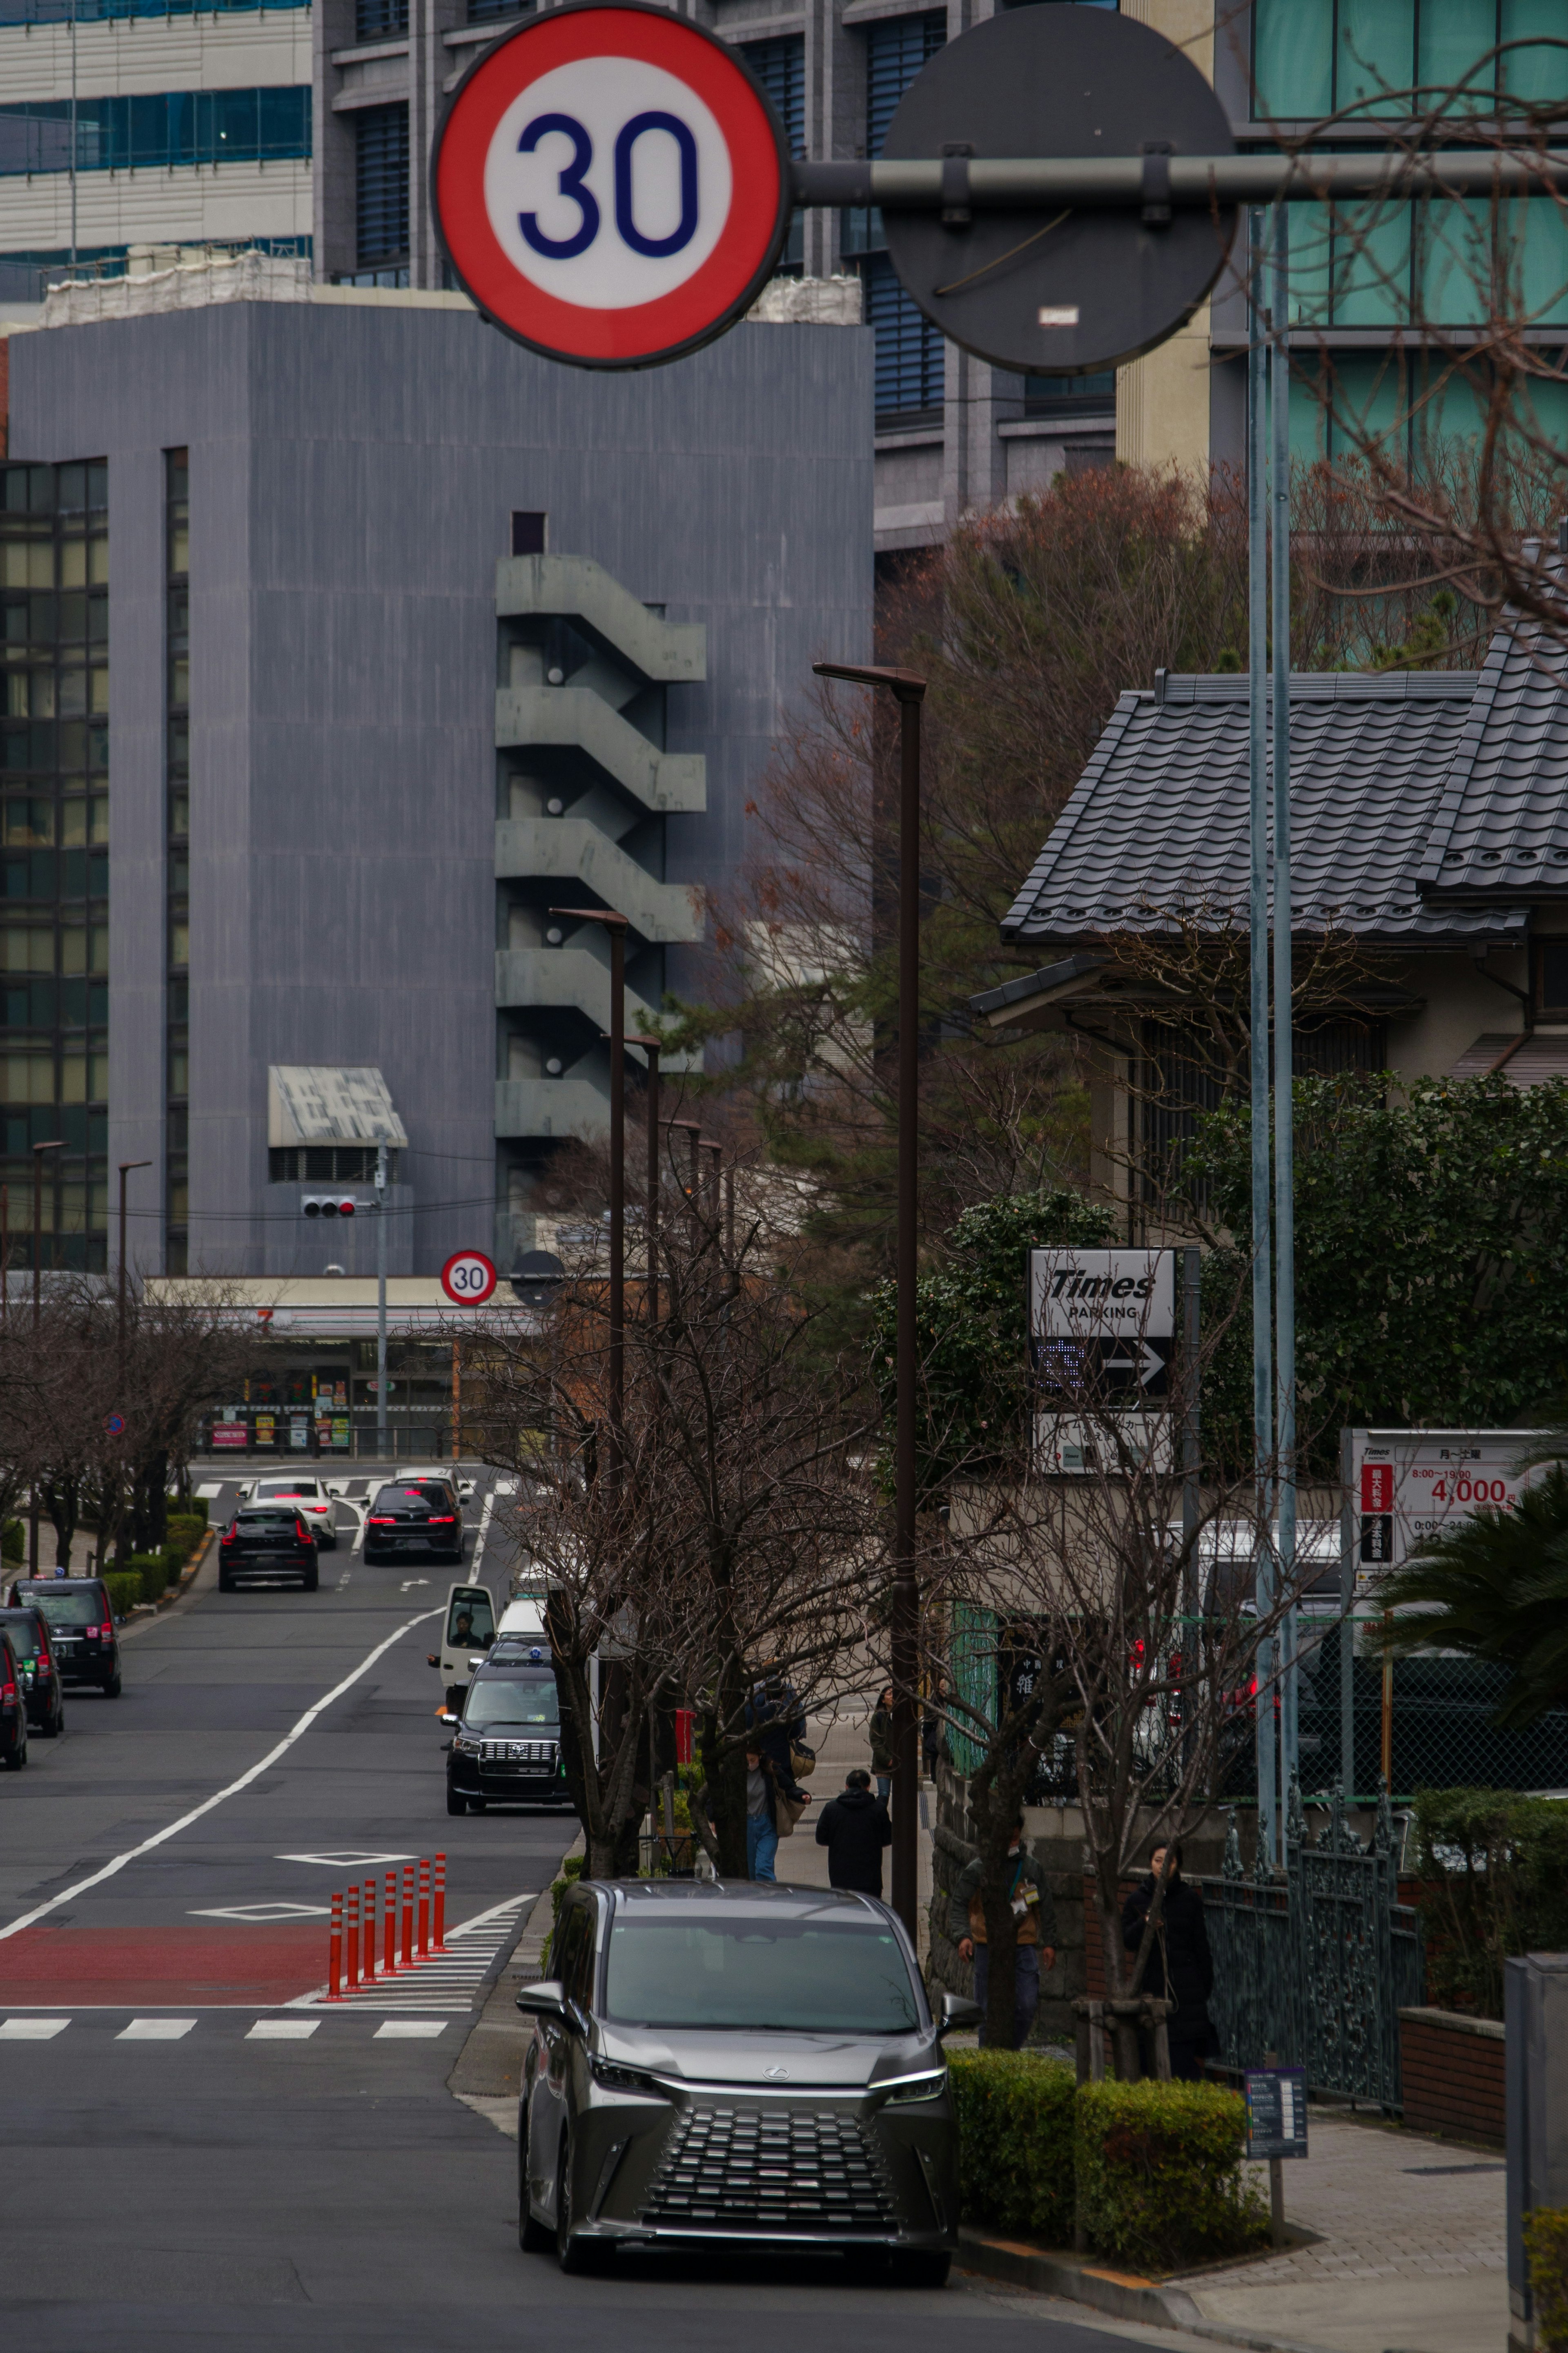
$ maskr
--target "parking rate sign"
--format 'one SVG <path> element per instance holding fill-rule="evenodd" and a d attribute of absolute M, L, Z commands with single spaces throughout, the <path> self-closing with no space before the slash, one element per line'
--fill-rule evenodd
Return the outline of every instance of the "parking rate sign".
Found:
<path fill-rule="evenodd" d="M 719 335 L 742 314 L 771 275 L 789 221 L 791 182 L 783 132 L 767 98 L 732 51 L 697 26 L 658 6 L 583 5 L 531 17 L 482 52 L 454 93 L 436 142 L 432 175 L 437 226 L 456 277 L 489 320 L 531 350 L 587 367 L 636 367 L 673 359 Z"/>

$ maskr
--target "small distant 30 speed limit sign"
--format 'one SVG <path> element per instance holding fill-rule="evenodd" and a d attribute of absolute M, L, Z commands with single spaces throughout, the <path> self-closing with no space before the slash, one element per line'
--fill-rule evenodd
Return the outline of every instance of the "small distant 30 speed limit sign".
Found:
<path fill-rule="evenodd" d="M 770 102 L 734 52 L 696 25 L 660 7 L 589 3 L 531 17 L 482 52 L 454 92 L 437 138 L 431 175 L 437 230 L 455 275 L 489 320 L 543 355 L 589 367 L 630 368 L 671 360 L 717 337 L 747 308 L 771 275 L 788 224 L 792 191 L 784 133 Z"/>
<path fill-rule="evenodd" d="M 495 1290 L 498 1279 L 495 1265 L 484 1253 L 476 1250 L 465 1250 L 453 1254 L 443 1267 L 440 1278 L 443 1289 L 449 1299 L 460 1305 L 476 1305 L 485 1303 Z"/>

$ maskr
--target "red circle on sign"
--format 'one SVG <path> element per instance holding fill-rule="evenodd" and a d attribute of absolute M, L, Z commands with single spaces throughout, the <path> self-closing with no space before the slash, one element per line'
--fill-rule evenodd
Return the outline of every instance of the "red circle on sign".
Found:
<path fill-rule="evenodd" d="M 787 227 L 791 195 L 784 133 L 769 100 L 728 46 L 691 22 L 636 0 L 587 0 L 526 21 L 482 52 L 454 92 L 434 143 L 431 195 L 439 238 L 455 276 L 493 324 L 536 353 L 588 367 L 636 367 L 674 359 L 714 339 L 748 308 L 772 274 Z M 715 248 L 690 277 L 658 299 L 618 308 L 600 308 L 561 300 L 527 279 L 503 250 L 486 204 L 484 175 L 503 115 L 531 85 L 559 68 L 596 58 L 630 58 L 658 69 L 685 84 L 715 119 L 728 150 L 731 174 L 731 204 Z"/>
<path fill-rule="evenodd" d="M 464 1250 L 454 1253 L 442 1269 L 440 1280 L 446 1294 L 457 1303 L 466 1305 L 484 1303 L 495 1290 L 498 1279 L 495 1266 L 486 1254 L 477 1250 Z"/>

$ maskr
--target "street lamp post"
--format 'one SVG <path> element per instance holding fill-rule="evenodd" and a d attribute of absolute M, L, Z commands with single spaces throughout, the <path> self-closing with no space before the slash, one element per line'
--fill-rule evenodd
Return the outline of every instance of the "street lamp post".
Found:
<path fill-rule="evenodd" d="M 127 1303 L 127 1177 L 131 1171 L 150 1166 L 153 1164 L 149 1160 L 119 1164 L 119 1241 L 117 1331 L 118 1366 L 121 1388 L 124 1380 Z M 119 1403 L 123 1409 L 124 1400 L 122 1396 Z"/>
<path fill-rule="evenodd" d="M 34 1216 L 33 1251 L 33 1302 L 32 1330 L 36 1345 L 41 1319 L 42 1193 L 42 1156 L 45 1153 L 65 1149 L 64 1140 L 57 1139 L 35 1145 L 33 1148 L 34 1157 L 33 1201 Z M 29 1577 L 36 1578 L 38 1571 L 38 1509 L 36 1484 L 30 1483 L 29 1534 Z"/>
<path fill-rule="evenodd" d="M 602 924 L 608 934 L 611 963 L 610 1006 L 610 1136 L 609 1415 L 611 1459 L 618 1464 L 623 1415 L 625 1339 L 624 1311 L 625 1254 L 625 962 L 627 919 L 616 911 L 552 907 L 551 916 Z"/>
<path fill-rule="evenodd" d="M 919 1596 L 916 1571 L 916 1287 L 917 1240 L 921 722 L 926 680 L 906 669 L 818 663 L 815 674 L 889 690 L 899 704 L 900 720 L 898 939 L 898 1183 L 896 1259 L 897 1330 L 897 1420 L 895 1481 L 895 1548 L 891 1633 L 891 1668 L 895 1699 L 892 1904 L 912 1940 L 917 1935 L 919 1753 L 916 1696 L 919 1665 Z"/>
<path fill-rule="evenodd" d="M 633 1034 L 625 1042 L 643 1048 L 647 1059 L 647 1146 L 645 1241 L 647 1258 L 646 1277 L 646 1319 L 649 1328 L 658 1322 L 658 1267 L 659 1186 L 658 1127 L 660 1039 L 645 1034 Z"/>

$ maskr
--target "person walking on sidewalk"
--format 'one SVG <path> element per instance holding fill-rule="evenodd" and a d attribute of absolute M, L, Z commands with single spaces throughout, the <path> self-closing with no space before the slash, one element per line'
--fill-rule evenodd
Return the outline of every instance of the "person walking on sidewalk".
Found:
<path fill-rule="evenodd" d="M 747 1877 L 753 1881 L 775 1883 L 774 1866 L 779 1838 L 777 1807 L 781 1797 L 802 1808 L 809 1802 L 809 1793 L 796 1784 L 787 1763 L 781 1771 L 772 1756 L 760 1748 L 747 1751 Z"/>
<path fill-rule="evenodd" d="M 863 1893 L 880 1898 L 882 1892 L 882 1850 L 891 1843 L 892 1830 L 885 1805 L 871 1794 L 869 1774 L 858 1767 L 847 1773 L 844 1792 L 828 1802 L 816 1824 L 816 1841 L 828 1850 L 828 1882 L 833 1888 Z"/>
<path fill-rule="evenodd" d="M 1214 1987 L 1214 1968 L 1201 1893 L 1182 1879 L 1182 1848 L 1173 1842 L 1169 1849 L 1169 1871 L 1161 1915 L 1140 1989 L 1153 1997 L 1173 1999 L 1176 2005 L 1166 2024 L 1173 2079 L 1197 2081 L 1205 2078 L 1205 2060 L 1219 2046 L 1206 2006 Z M 1148 1915 L 1168 1849 L 1161 1846 L 1151 1856 L 1150 1878 L 1126 1898 L 1122 1916 L 1123 1945 L 1134 1956 L 1142 1944 Z M 1152 2052 L 1146 2052 L 1146 2072 L 1152 2073 Z"/>
<path fill-rule="evenodd" d="M 889 1800 L 896 1759 L 894 1745 L 894 1696 L 892 1685 L 884 1688 L 870 1718 L 871 1769 L 876 1778 L 878 1798 L 885 1806 Z"/>
<path fill-rule="evenodd" d="M 1012 1828 L 1006 1857 L 1006 1896 L 1017 1919 L 1013 2048 L 1021 2048 L 1026 2041 L 1040 2002 L 1040 1968 L 1052 1968 L 1056 1961 L 1054 1902 L 1039 1866 L 1022 1843 L 1023 1816 L 1020 1810 Z M 983 1892 L 984 1861 L 978 1855 L 962 1871 L 950 1896 L 949 1930 L 962 1958 L 973 1964 L 973 1998 L 984 2011 L 988 1998 L 989 1957 Z M 984 2020 L 978 2033 L 982 2045 L 987 2040 Z"/>

